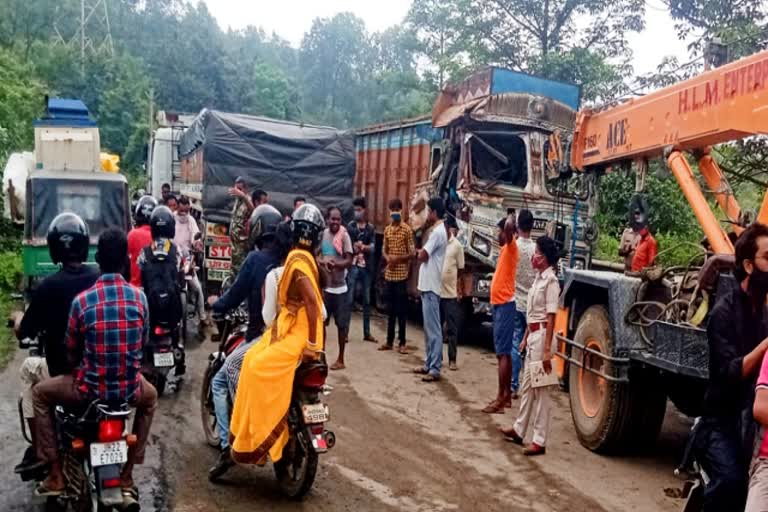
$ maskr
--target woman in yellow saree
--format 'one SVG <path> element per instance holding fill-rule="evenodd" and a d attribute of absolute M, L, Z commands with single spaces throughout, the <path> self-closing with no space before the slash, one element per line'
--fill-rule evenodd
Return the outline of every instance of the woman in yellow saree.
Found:
<path fill-rule="evenodd" d="M 248 351 L 243 362 L 230 427 L 232 456 L 235 461 L 250 464 L 264 464 L 269 456 L 273 462 L 279 461 L 289 438 L 287 419 L 296 368 L 302 358 L 317 358 L 324 348 L 322 310 L 322 296 L 314 251 L 320 241 L 324 227 L 323 216 L 314 205 L 305 204 L 294 212 L 292 224 L 295 245 L 287 257 L 278 288 L 279 313 L 271 328 L 264 333 L 261 340 Z"/>

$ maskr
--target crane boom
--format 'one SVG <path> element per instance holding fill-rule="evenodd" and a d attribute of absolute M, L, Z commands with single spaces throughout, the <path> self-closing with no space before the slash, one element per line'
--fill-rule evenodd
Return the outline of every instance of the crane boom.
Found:
<path fill-rule="evenodd" d="M 682 150 L 696 149 L 749 136 L 768 133 L 768 51 L 764 51 L 641 97 L 631 99 L 620 105 L 600 110 L 582 110 L 577 117 L 571 166 L 580 170 L 630 159 L 661 156 L 666 148 L 671 147 Z"/>
<path fill-rule="evenodd" d="M 670 167 L 715 253 L 733 254 L 733 246 L 711 209 L 682 151 L 694 151 L 699 160 L 699 169 L 720 207 L 737 233 L 741 231 L 741 210 L 723 173 L 709 153 L 709 146 L 768 132 L 768 51 L 763 51 L 641 97 L 631 99 L 620 105 L 601 109 L 586 109 L 578 112 L 571 153 L 571 167 L 582 171 L 666 155 Z M 758 216 L 758 221 L 768 223 L 768 193 Z"/>

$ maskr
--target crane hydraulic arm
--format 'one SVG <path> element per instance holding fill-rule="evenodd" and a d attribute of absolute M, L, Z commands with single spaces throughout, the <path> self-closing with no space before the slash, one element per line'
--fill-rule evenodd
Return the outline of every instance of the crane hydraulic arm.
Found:
<path fill-rule="evenodd" d="M 712 246 L 715 253 L 733 253 L 733 247 L 707 202 L 683 153 L 690 150 L 698 159 L 700 171 L 722 210 L 737 230 L 741 211 L 721 170 L 709 153 L 710 146 L 746 137 L 768 133 L 768 51 L 764 51 L 638 98 L 631 99 L 620 105 L 598 110 L 582 110 L 577 116 L 571 155 L 571 166 L 579 170 L 600 169 L 623 163 L 664 156 Z M 756 220 L 768 224 L 768 193 Z"/>

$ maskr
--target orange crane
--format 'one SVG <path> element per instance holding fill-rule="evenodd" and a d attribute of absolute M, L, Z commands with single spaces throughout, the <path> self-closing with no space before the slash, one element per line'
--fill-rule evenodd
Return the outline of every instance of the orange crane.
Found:
<path fill-rule="evenodd" d="M 723 172 L 711 154 L 712 145 L 768 133 L 768 51 L 759 53 L 621 104 L 598 109 L 586 109 L 578 112 L 570 150 L 570 167 L 599 176 L 605 170 L 637 163 L 641 172 L 647 169 L 647 159 L 664 157 L 701 226 L 716 257 L 707 257 L 700 268 L 691 261 L 687 266 L 648 270 L 640 276 L 588 269 L 566 269 L 555 327 L 559 374 L 568 388 L 574 427 L 582 444 L 593 451 L 608 452 L 653 441 L 661 428 L 668 398 L 685 414 L 699 416 L 709 373 L 708 346 L 705 327 L 709 305 L 713 303 L 721 286 L 733 286 L 728 273 L 735 249 L 709 203 L 688 161 L 689 155 L 696 159 L 700 173 L 731 227 L 738 234 L 748 222 Z M 557 163 L 560 156 L 556 134 L 550 137 L 549 164 Z M 756 220 L 768 224 L 768 192 Z"/>
<path fill-rule="evenodd" d="M 721 209 L 738 234 L 741 230 L 741 209 L 722 171 L 709 152 L 712 145 L 768 133 L 768 50 L 704 73 L 698 76 L 613 107 L 580 111 L 577 117 L 571 156 L 572 168 L 585 170 L 664 156 L 699 222 L 715 253 L 733 254 L 733 246 L 710 208 L 683 152 L 692 151 L 698 160 L 699 170 Z M 756 220 L 768 224 L 768 193 Z"/>

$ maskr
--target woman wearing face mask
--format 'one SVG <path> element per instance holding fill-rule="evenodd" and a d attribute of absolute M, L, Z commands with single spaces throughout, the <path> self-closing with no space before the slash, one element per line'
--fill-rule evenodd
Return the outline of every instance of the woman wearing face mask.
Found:
<path fill-rule="evenodd" d="M 507 440 L 521 446 L 532 429 L 532 443 L 523 450 L 524 455 L 532 456 L 544 454 L 549 427 L 551 405 L 550 387 L 533 388 L 531 384 L 530 365 L 535 362 L 542 362 L 544 369 L 549 374 L 552 370 L 552 345 L 556 312 L 557 312 L 560 287 L 555 271 L 558 258 L 558 250 L 553 239 L 545 235 L 536 240 L 536 247 L 532 260 L 532 266 L 536 274 L 529 291 L 527 303 L 527 328 L 520 349 L 521 353 L 528 347 L 522 384 L 520 408 L 518 416 L 513 428 L 501 430 Z"/>

